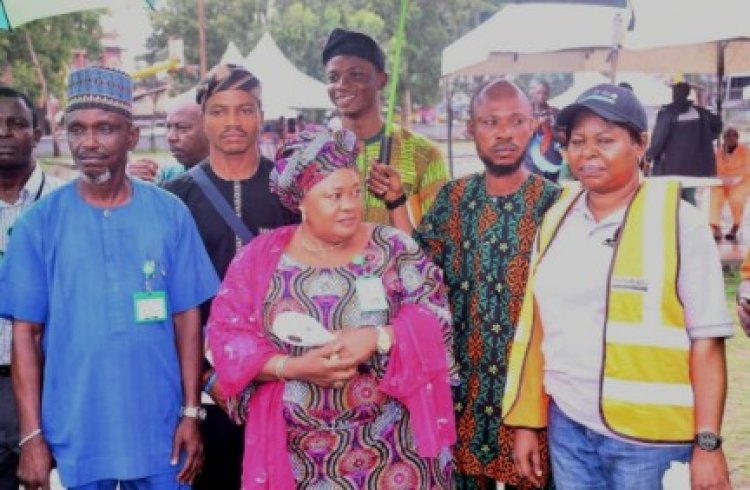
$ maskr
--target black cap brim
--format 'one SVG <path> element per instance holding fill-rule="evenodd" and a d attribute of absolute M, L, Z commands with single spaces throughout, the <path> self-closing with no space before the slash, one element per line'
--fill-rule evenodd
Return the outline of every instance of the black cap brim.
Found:
<path fill-rule="evenodd" d="M 579 113 L 583 110 L 588 110 L 605 120 L 612 122 L 621 123 L 640 131 L 645 131 L 645 129 L 637 128 L 632 121 L 612 112 L 601 106 L 584 102 L 570 105 L 564 108 L 558 115 L 556 124 L 561 127 L 571 129 L 574 122 Z"/>

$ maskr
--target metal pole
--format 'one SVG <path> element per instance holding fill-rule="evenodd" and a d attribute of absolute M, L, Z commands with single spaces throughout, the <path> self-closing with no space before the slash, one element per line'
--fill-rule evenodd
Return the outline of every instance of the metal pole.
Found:
<path fill-rule="evenodd" d="M 198 19 L 199 41 L 199 53 L 200 73 L 201 79 L 207 74 L 207 57 L 206 44 L 205 21 L 205 0 L 198 0 Z"/>
<path fill-rule="evenodd" d="M 722 113 L 723 103 L 724 94 L 729 95 L 724 89 L 725 61 L 725 52 L 726 42 L 718 42 L 717 45 L 717 99 L 716 104 L 718 116 L 723 119 Z"/>
<path fill-rule="evenodd" d="M 610 64 L 609 76 L 611 84 L 614 84 L 616 80 L 616 76 L 619 53 L 619 50 L 621 46 L 624 35 L 624 28 L 622 15 L 618 13 L 614 16 L 613 23 L 613 37 L 611 50 L 609 58 Z"/>

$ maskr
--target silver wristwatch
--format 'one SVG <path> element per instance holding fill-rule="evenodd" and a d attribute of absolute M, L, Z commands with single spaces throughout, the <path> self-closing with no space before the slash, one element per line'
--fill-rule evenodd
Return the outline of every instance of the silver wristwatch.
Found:
<path fill-rule="evenodd" d="M 193 418 L 201 421 L 205 420 L 206 416 L 206 409 L 200 406 L 190 406 L 188 407 L 181 407 L 180 412 L 180 416 L 183 417 Z"/>
<path fill-rule="evenodd" d="M 382 355 L 386 355 L 390 352 L 392 345 L 392 340 L 390 336 L 382 326 L 375 326 L 377 334 L 376 346 L 378 354 Z"/>
<path fill-rule="evenodd" d="M 722 444 L 722 438 L 718 435 L 712 432 L 708 431 L 702 431 L 695 435 L 694 444 L 701 449 L 705 451 L 714 451 L 720 448 Z"/>

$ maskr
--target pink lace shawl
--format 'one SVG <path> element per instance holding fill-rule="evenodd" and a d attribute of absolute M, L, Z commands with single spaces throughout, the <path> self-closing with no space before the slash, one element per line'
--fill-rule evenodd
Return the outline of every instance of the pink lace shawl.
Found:
<path fill-rule="evenodd" d="M 222 392 L 230 396 L 236 396 L 255 379 L 269 359 L 278 352 L 266 336 L 262 311 L 270 280 L 285 249 L 296 230 L 296 226 L 288 226 L 258 237 L 240 251 L 233 261 L 213 303 L 208 324 L 208 343 Z M 433 459 L 455 442 L 456 435 L 445 348 L 439 322 L 428 308 L 418 305 L 403 305 L 393 321 L 395 339 L 386 373 L 379 386 L 382 391 L 403 403 L 409 411 L 414 439 L 420 456 Z M 245 433 L 245 454 L 243 464 L 243 490 L 258 489 L 295 489 L 295 483 L 287 449 L 287 427 L 282 413 L 284 384 L 279 382 L 259 383 L 248 404 Z"/>

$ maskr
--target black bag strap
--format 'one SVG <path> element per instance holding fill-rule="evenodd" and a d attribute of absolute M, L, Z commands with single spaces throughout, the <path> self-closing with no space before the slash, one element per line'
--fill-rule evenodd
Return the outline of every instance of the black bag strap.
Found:
<path fill-rule="evenodd" d="M 189 172 L 199 186 L 206 197 L 227 224 L 241 240 L 243 244 L 249 243 L 254 237 L 253 233 L 237 215 L 203 169 L 201 164 L 193 167 Z"/>
<path fill-rule="evenodd" d="M 38 201 L 40 199 L 45 186 L 46 180 L 46 176 L 44 172 L 42 172 L 41 177 L 41 182 L 37 192 L 34 198 L 34 202 Z"/>

